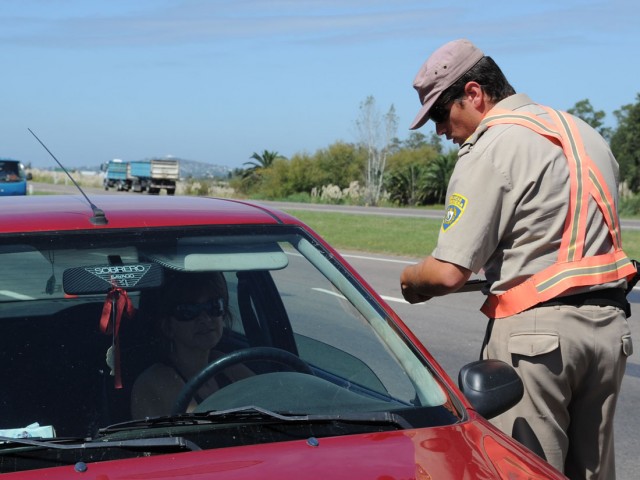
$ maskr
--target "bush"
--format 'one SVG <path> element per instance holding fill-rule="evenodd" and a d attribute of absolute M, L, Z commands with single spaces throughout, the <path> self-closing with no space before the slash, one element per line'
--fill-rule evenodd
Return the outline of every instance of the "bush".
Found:
<path fill-rule="evenodd" d="M 178 182 L 176 193 L 180 195 L 203 196 L 207 196 L 227 198 L 233 198 L 235 195 L 235 190 L 229 186 L 227 182 L 223 182 L 214 180 L 199 179 L 199 180 L 190 179 L 183 182 Z"/>
<path fill-rule="evenodd" d="M 295 203 L 312 203 L 312 200 L 310 194 L 306 192 L 297 192 L 299 193 L 294 193 L 290 195 L 283 199 L 283 201 Z"/>
<path fill-rule="evenodd" d="M 619 207 L 619 215 L 628 217 L 640 215 L 640 195 L 632 194 L 624 197 L 620 200 Z"/>

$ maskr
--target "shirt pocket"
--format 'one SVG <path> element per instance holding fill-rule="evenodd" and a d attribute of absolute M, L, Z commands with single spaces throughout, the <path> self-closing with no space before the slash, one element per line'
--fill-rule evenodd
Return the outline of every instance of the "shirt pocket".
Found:
<path fill-rule="evenodd" d="M 632 339 L 630 334 L 622 336 L 622 350 L 625 356 L 630 357 L 633 353 L 633 346 Z"/>
<path fill-rule="evenodd" d="M 552 332 L 533 332 L 529 333 L 523 332 L 511 334 L 508 343 L 508 353 L 532 357 L 549 353 L 559 348 L 559 334 Z"/>

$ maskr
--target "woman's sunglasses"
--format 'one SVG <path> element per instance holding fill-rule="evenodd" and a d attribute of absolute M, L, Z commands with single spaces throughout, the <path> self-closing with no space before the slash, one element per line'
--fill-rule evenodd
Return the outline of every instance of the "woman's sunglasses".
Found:
<path fill-rule="evenodd" d="M 225 313 L 225 301 L 221 298 L 202 303 L 185 303 L 176 305 L 173 311 L 175 319 L 182 322 L 186 322 L 194 320 L 203 312 L 212 318 L 217 317 L 222 317 Z"/>

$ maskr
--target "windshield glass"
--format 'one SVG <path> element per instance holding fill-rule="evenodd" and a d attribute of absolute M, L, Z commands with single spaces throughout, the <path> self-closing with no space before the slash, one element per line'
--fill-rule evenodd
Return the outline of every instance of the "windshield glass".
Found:
<path fill-rule="evenodd" d="M 7 160 L 0 160 L 0 183 L 8 183 L 19 182 L 24 181 L 26 177 L 23 165 L 19 161 Z"/>
<path fill-rule="evenodd" d="M 160 435 L 145 418 L 175 418 L 250 407 L 279 414 L 296 416 L 297 424 L 282 428 L 283 437 L 255 434 L 242 437 L 240 444 L 290 439 L 294 432 L 309 435 L 308 427 L 301 429 L 299 420 L 371 412 L 396 412 L 405 419 L 389 429 L 454 423 L 460 419 L 447 391 L 380 306 L 334 257 L 297 226 L 258 227 L 219 227 L 38 234 L 0 237 L 0 343 L 0 406 L 2 410 L 0 436 L 95 438 L 98 434 L 134 438 Z M 201 434 L 219 421 L 229 428 L 228 414 L 204 427 L 170 421 L 162 423 L 162 435 Z M 242 414 L 234 423 L 264 421 L 281 422 L 280 416 Z M 311 431 L 315 436 L 367 431 L 363 423 L 358 427 Z M 227 435 L 225 442 L 239 444 L 238 435 Z M 106 426 L 125 422 L 120 428 L 102 431 Z M 206 440 L 191 438 L 202 447 Z"/>

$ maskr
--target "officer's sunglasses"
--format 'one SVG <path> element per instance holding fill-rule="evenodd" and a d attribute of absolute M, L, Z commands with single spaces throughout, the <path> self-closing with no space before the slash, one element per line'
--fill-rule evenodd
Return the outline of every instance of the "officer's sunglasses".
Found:
<path fill-rule="evenodd" d="M 185 303 L 176 305 L 173 311 L 174 317 L 177 321 L 186 322 L 191 321 L 197 318 L 200 314 L 204 312 L 211 318 L 224 316 L 225 312 L 225 301 L 221 298 L 202 303 Z"/>
<path fill-rule="evenodd" d="M 465 85 L 459 84 L 461 85 L 455 85 L 446 90 L 441 95 L 430 110 L 428 116 L 428 118 L 438 125 L 449 120 L 450 114 L 453 104 L 463 99 L 465 95 Z"/>
<path fill-rule="evenodd" d="M 437 124 L 446 122 L 449 118 L 451 109 L 453 105 L 453 101 L 449 102 L 435 105 L 430 109 L 428 116 L 430 120 Z"/>

